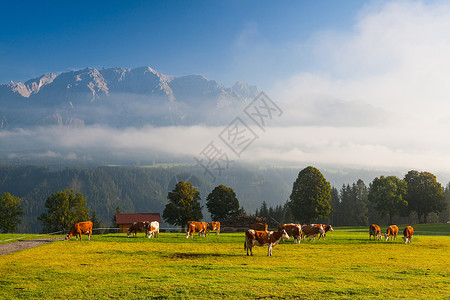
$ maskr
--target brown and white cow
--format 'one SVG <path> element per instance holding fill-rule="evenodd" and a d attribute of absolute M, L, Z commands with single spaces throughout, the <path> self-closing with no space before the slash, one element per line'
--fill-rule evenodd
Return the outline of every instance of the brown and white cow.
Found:
<path fill-rule="evenodd" d="M 76 223 L 72 226 L 70 232 L 66 235 L 65 240 L 69 240 L 71 237 L 76 236 L 77 241 L 79 235 L 80 239 L 81 242 L 82 238 L 82 234 L 88 234 L 88 239 L 89 241 L 92 234 L 92 232 L 93 222 L 89 221 L 85 221 L 87 222 L 82 222 Z"/>
<path fill-rule="evenodd" d="M 186 238 L 189 238 L 189 235 L 192 239 L 195 232 L 199 232 L 199 235 L 203 235 L 203 237 L 206 237 L 207 223 L 205 222 L 189 221 L 187 224 L 187 229 Z"/>
<path fill-rule="evenodd" d="M 216 231 L 216 235 L 219 235 L 220 231 L 220 222 L 209 222 L 208 221 L 207 226 L 206 234 L 210 232 L 208 231 Z"/>
<path fill-rule="evenodd" d="M 306 238 L 304 237 L 309 237 L 309 242 L 312 238 L 314 242 L 315 240 L 315 238 L 319 235 L 321 235 L 325 233 L 325 232 L 322 226 L 317 226 L 314 224 L 310 224 L 312 225 L 303 225 L 302 228 L 302 239 Z"/>
<path fill-rule="evenodd" d="M 159 222 L 155 221 L 152 221 L 149 225 L 147 233 L 147 237 L 149 238 L 153 238 L 156 234 L 156 237 L 159 237 Z"/>
<path fill-rule="evenodd" d="M 149 223 L 146 221 L 140 221 L 138 222 L 134 222 L 129 228 L 127 232 L 127 237 L 131 237 L 130 236 L 133 232 L 134 236 L 135 238 L 137 234 L 139 232 L 144 232 L 147 237 L 147 232 L 149 229 Z"/>
<path fill-rule="evenodd" d="M 381 240 L 382 236 L 381 235 L 381 230 L 379 226 L 375 224 L 373 224 L 369 226 L 369 241 L 373 235 L 375 241 L 375 237 L 376 238 L 379 240 Z"/>
<path fill-rule="evenodd" d="M 398 227 L 396 225 L 392 225 L 388 227 L 386 231 L 386 234 L 384 235 L 385 241 L 388 241 L 389 237 L 391 239 L 396 240 L 396 239 L 398 232 Z"/>
<path fill-rule="evenodd" d="M 300 243 L 301 239 L 302 231 L 301 225 L 300 224 L 296 224 L 290 223 L 289 224 L 285 224 L 281 225 L 278 226 L 278 230 L 285 229 L 289 237 L 293 237 L 294 239 L 294 243 Z"/>
<path fill-rule="evenodd" d="M 255 223 L 252 225 L 252 229 L 256 231 L 268 231 L 268 224 L 264 223 Z"/>
<path fill-rule="evenodd" d="M 244 249 L 247 250 L 247 257 L 250 249 L 250 255 L 253 256 L 252 248 L 256 245 L 257 246 L 263 246 L 268 245 L 268 256 L 272 256 L 272 248 L 279 243 L 281 239 L 289 239 L 289 235 L 287 234 L 286 230 L 282 229 L 275 232 L 273 231 L 257 231 L 252 229 L 248 229 L 245 234 L 245 238 Z"/>
<path fill-rule="evenodd" d="M 403 239 L 405 244 L 410 243 L 412 242 L 412 238 L 414 233 L 414 231 L 413 227 L 409 226 L 407 226 L 403 231 Z"/>
<path fill-rule="evenodd" d="M 334 230 L 331 225 L 319 224 L 315 224 L 316 227 L 320 227 L 320 226 L 324 229 L 324 233 L 319 235 L 319 238 L 318 239 L 322 238 L 325 239 L 326 235 L 327 232 L 330 231 L 334 231 Z"/>

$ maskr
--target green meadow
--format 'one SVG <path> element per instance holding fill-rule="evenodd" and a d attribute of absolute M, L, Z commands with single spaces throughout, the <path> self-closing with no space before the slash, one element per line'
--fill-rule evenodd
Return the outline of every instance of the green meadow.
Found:
<path fill-rule="evenodd" d="M 404 245 L 400 236 L 394 241 L 369 241 L 368 228 L 356 227 L 336 228 L 334 232 L 327 233 L 327 239 L 313 242 L 304 241 L 300 244 L 294 244 L 292 239 L 281 243 L 274 248 L 272 257 L 267 257 L 267 247 L 254 247 L 254 257 L 246 256 L 243 233 L 223 233 L 218 236 L 212 234 L 205 238 L 195 235 L 193 239 L 186 239 L 183 233 L 161 233 L 158 239 L 146 239 L 142 233 L 135 238 L 127 238 L 125 234 L 94 235 L 89 242 L 86 237 L 81 241 L 60 241 L 6 255 L 0 257 L 0 299 L 38 298 L 43 299 L 65 298 L 72 299 L 208 299 L 227 298 L 238 299 L 242 298 L 329 299 L 450 299 L 450 224 L 414 225 L 416 233 L 412 244 Z M 5 240 L 4 235 L 0 235 L 0 240 Z"/>

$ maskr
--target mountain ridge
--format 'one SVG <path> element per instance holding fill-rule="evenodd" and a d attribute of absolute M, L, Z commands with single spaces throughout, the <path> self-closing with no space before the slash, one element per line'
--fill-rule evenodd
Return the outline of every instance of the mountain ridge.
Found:
<path fill-rule="evenodd" d="M 81 126 L 99 124 L 113 127 L 142 126 L 148 124 L 155 126 L 206 124 L 221 122 L 219 117 L 224 108 L 236 107 L 253 99 L 259 94 L 259 88 L 239 81 L 229 89 L 220 83 L 200 75 L 170 76 L 163 74 L 148 66 L 134 68 L 126 68 L 118 67 L 98 69 L 89 67 L 82 69 L 59 73 L 49 73 L 23 82 L 0 84 L 0 128 L 11 128 L 36 126 L 72 124 L 70 126 Z"/>

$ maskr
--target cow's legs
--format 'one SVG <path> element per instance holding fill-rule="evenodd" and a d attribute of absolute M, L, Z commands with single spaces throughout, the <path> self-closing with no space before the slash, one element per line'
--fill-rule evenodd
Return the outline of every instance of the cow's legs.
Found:
<path fill-rule="evenodd" d="M 250 244 L 252 243 L 246 242 L 247 256 L 249 256 L 249 249 L 250 251 L 250 255 L 253 256 L 252 247 L 254 245 Z"/>

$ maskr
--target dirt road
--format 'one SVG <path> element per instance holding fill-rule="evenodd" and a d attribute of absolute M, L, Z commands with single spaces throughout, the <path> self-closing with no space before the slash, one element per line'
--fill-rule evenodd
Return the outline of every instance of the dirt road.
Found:
<path fill-rule="evenodd" d="M 0 245 L 0 256 L 8 254 L 14 252 L 42 245 L 43 244 L 47 244 L 58 240 L 62 240 L 65 238 L 43 238 L 41 239 L 29 240 L 19 241 L 12 243 L 4 244 Z"/>

